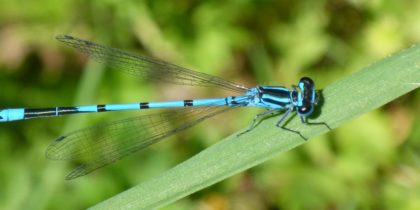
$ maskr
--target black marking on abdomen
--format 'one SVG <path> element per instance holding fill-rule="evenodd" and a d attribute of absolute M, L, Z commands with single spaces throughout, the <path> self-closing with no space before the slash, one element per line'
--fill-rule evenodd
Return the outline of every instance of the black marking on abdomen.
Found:
<path fill-rule="evenodd" d="M 189 106 L 193 106 L 193 100 L 184 100 L 184 107 Z"/>
<path fill-rule="evenodd" d="M 76 107 L 58 107 L 57 109 L 58 115 L 63 115 L 77 113 L 81 111 L 78 111 Z"/>
<path fill-rule="evenodd" d="M 149 107 L 149 103 L 147 102 L 143 102 L 141 103 L 140 104 L 140 109 L 148 109 Z"/>
<path fill-rule="evenodd" d="M 26 119 L 38 117 L 55 116 L 57 115 L 56 108 L 38 108 L 36 109 L 25 109 L 24 112 L 24 119 Z"/>
<path fill-rule="evenodd" d="M 236 101 L 235 102 L 236 97 L 234 96 L 232 96 L 231 99 L 231 104 L 234 105 L 240 104 Z"/>
<path fill-rule="evenodd" d="M 105 107 L 105 105 L 97 105 L 97 112 L 103 112 L 107 111 Z"/>

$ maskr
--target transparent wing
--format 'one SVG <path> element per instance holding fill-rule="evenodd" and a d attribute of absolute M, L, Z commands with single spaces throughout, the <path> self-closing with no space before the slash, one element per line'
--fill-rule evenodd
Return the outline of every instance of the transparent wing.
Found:
<path fill-rule="evenodd" d="M 151 80 L 177 84 L 182 85 L 213 87 L 221 88 L 227 90 L 243 93 L 247 88 L 222 79 L 218 77 L 198 72 L 174 65 L 169 63 L 146 57 L 129 53 L 121 50 L 101 45 L 90 41 L 84 40 L 66 35 L 58 36 L 56 38 L 67 45 L 77 49 L 82 52 L 90 56 L 98 62 L 107 64 L 117 70 L 140 77 Z"/>
<path fill-rule="evenodd" d="M 192 126 L 208 118 L 232 108 L 233 107 L 210 106 L 206 107 L 198 107 L 174 109 L 173 111 L 130 118 L 110 123 L 87 128 L 75 131 L 58 138 L 47 148 L 46 155 L 49 159 L 60 160 L 73 160 L 80 163 L 71 173 L 67 175 L 66 179 L 73 179 L 87 174 L 101 167 L 105 166 L 126 156 L 132 153 L 145 148 L 161 140 L 165 137 L 169 136 Z"/>

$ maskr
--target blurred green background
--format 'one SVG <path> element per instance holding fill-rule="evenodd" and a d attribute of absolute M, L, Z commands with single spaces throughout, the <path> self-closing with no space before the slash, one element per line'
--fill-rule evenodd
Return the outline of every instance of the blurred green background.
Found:
<path fill-rule="evenodd" d="M 104 67 L 56 41 L 54 37 L 59 34 L 67 34 L 150 56 L 221 77 L 248 86 L 259 84 L 282 84 L 288 86 L 295 83 L 303 75 L 312 77 L 320 89 L 379 59 L 399 50 L 420 42 L 420 1 L 408 0 L 401 1 L 381 0 L 368 1 L 350 0 L 211 1 L 150 1 L 76 1 L 62 0 L 22 1 L 0 0 L 0 107 L 40 107 L 129 102 L 213 96 L 225 94 L 201 88 L 151 84 L 114 71 L 105 71 Z M 375 111 L 364 115 L 327 134 L 262 164 L 169 205 L 164 209 L 244 209 L 420 209 L 420 91 L 414 91 Z M 65 182 L 64 177 L 75 164 L 44 159 L 44 150 L 55 137 L 66 132 L 98 123 L 140 114 L 136 112 L 73 116 L 6 123 L 0 125 L 0 209 L 84 209 L 131 187 L 142 181 L 152 178 L 215 143 L 224 137 L 247 126 L 258 110 L 241 110 L 211 119 L 198 126 L 82 178 Z"/>

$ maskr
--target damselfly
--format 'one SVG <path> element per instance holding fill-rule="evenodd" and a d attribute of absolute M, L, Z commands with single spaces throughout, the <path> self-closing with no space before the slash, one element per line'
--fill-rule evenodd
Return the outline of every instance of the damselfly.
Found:
<path fill-rule="evenodd" d="M 145 148 L 167 137 L 192 126 L 206 119 L 233 108 L 242 107 L 259 107 L 268 109 L 254 118 L 250 126 L 244 133 L 252 130 L 259 118 L 278 113 L 284 112 L 276 125 L 281 128 L 294 132 L 304 138 L 300 132 L 283 127 L 285 120 L 294 110 L 304 124 L 322 124 L 328 127 L 324 122 L 310 123 L 306 118 L 312 114 L 320 96 L 316 90 L 313 80 L 307 77 L 300 78 L 297 86 L 293 85 L 291 89 L 280 86 L 260 86 L 249 88 L 244 87 L 214 76 L 194 71 L 161 61 L 133 54 L 70 36 L 57 36 L 58 40 L 88 55 L 95 60 L 108 65 L 116 70 L 151 80 L 182 85 L 213 87 L 239 93 L 241 95 L 225 97 L 205 99 L 182 100 L 158 102 L 144 102 L 124 104 L 114 104 L 42 108 L 13 108 L 0 110 L 0 122 L 59 116 L 71 114 L 131 110 L 165 108 L 175 108 L 170 111 L 166 112 L 135 117 L 78 130 L 59 137 L 47 148 L 46 155 L 49 159 L 70 160 L 80 161 L 80 165 L 67 175 L 66 179 L 72 179 L 82 176 L 122 158 L 132 153 Z"/>

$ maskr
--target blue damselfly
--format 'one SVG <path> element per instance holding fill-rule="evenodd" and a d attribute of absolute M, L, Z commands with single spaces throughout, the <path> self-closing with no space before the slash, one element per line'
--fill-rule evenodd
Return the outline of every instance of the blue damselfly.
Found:
<path fill-rule="evenodd" d="M 284 112 L 276 125 L 281 128 L 295 133 L 303 137 L 300 132 L 283 127 L 285 120 L 294 110 L 304 124 L 321 124 L 329 127 L 323 122 L 316 123 L 307 121 L 307 117 L 312 114 L 320 96 L 316 90 L 313 80 L 307 77 L 300 78 L 297 86 L 293 85 L 291 89 L 281 86 L 260 86 L 249 88 L 244 87 L 214 76 L 194 71 L 165 62 L 133 54 L 70 36 L 57 36 L 58 40 L 88 55 L 96 61 L 106 64 L 116 70 L 151 80 L 175 84 L 218 88 L 238 93 L 240 95 L 218 98 L 183 100 L 156 102 L 143 102 L 124 104 L 112 104 L 43 108 L 18 108 L 0 109 L 0 122 L 4 122 L 36 118 L 60 116 L 71 114 L 131 110 L 153 109 L 160 108 L 174 108 L 166 112 L 135 117 L 74 131 L 59 137 L 47 148 L 46 156 L 51 159 L 70 160 L 80 161 L 80 165 L 73 170 L 66 178 L 71 179 L 82 176 L 122 158 L 133 152 L 143 149 L 167 137 L 192 126 L 208 118 L 236 107 L 260 107 L 268 110 L 257 115 L 248 129 L 241 134 L 251 131 L 259 118 L 278 113 Z"/>

